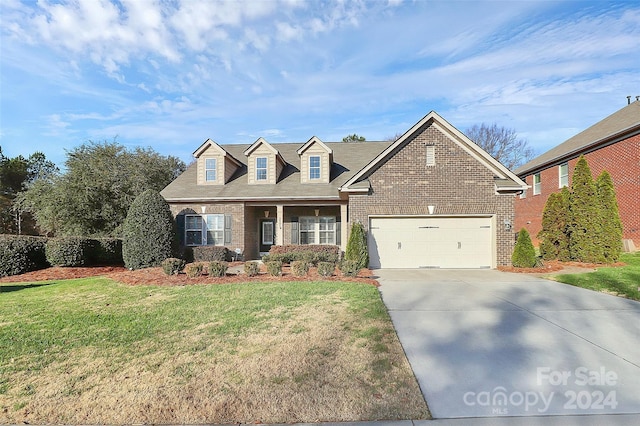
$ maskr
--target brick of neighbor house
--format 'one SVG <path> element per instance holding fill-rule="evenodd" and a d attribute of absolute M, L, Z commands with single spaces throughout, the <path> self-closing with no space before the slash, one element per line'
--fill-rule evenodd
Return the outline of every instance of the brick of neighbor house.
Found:
<path fill-rule="evenodd" d="M 542 213 L 549 194 L 560 191 L 563 185 L 571 186 L 574 169 L 580 155 L 584 155 L 595 179 L 604 169 L 609 172 L 613 181 L 621 219 L 623 226 L 623 239 L 627 240 L 627 247 L 631 246 L 640 247 L 640 101 L 635 101 L 519 168 L 514 172 L 532 188 L 526 190 L 526 195 L 516 199 L 515 208 L 516 218 L 515 223 L 517 228 L 525 227 L 530 233 L 534 244 L 540 244 L 536 237 L 541 228 Z M 534 175 L 539 175 L 539 190 L 534 191 Z"/>
<path fill-rule="evenodd" d="M 194 153 L 197 161 L 161 192 L 177 219 L 179 235 L 182 245 L 224 244 L 229 250 L 242 249 L 245 259 L 257 259 L 273 245 L 304 244 L 335 244 L 345 250 L 351 223 L 360 222 L 367 228 L 371 267 L 442 267 L 489 268 L 509 264 L 514 242 L 514 202 L 516 195 L 526 187 L 525 183 L 481 149 L 436 113 L 432 111 L 395 142 L 324 142 L 314 136 L 305 143 L 270 143 L 261 137 L 252 144 L 219 145 L 208 138 Z"/>

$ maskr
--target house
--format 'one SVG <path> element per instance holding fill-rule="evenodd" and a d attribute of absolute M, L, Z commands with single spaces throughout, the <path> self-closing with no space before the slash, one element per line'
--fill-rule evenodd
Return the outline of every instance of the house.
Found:
<path fill-rule="evenodd" d="M 335 244 L 345 250 L 351 223 L 360 222 L 367 229 L 371 268 L 489 268 L 509 264 L 514 242 L 512 228 L 515 196 L 525 188 L 525 183 L 485 152 L 436 113 L 432 111 L 394 142 L 324 142 L 314 136 L 305 143 L 270 143 L 261 137 L 250 145 L 220 145 L 208 138 L 194 153 L 196 160 L 187 170 L 161 192 L 176 217 L 182 244 L 187 246 L 206 245 L 224 245 L 231 250 L 242 249 L 246 260 L 258 258 L 275 244 Z"/>
<path fill-rule="evenodd" d="M 597 123 L 515 170 L 515 173 L 532 188 L 523 192 L 516 201 L 516 229 L 525 228 L 529 231 L 535 244 L 539 243 L 535 237 L 541 229 L 542 213 L 549 194 L 560 191 L 562 187 L 571 185 L 573 171 L 580 156 L 584 155 L 595 179 L 604 169 L 609 172 L 614 183 L 623 229 L 623 239 L 627 240 L 625 245 L 632 248 L 631 241 L 635 247 L 640 247 L 640 101 L 636 100 Z"/>

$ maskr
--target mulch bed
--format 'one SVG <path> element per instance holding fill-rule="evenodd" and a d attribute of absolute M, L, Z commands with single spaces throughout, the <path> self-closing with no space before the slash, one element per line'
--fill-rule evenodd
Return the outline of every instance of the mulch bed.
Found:
<path fill-rule="evenodd" d="M 349 277 L 343 276 L 338 269 L 335 276 L 328 277 L 321 277 L 317 272 L 317 268 L 311 268 L 307 276 L 301 277 L 292 275 L 288 266 L 283 266 L 283 275 L 279 277 L 268 275 L 264 269 L 258 276 L 248 277 L 244 273 L 236 274 L 228 273 L 225 277 L 215 278 L 205 275 L 195 278 L 189 278 L 183 273 L 172 276 L 167 276 L 160 267 L 140 269 L 131 271 L 123 267 L 108 266 L 110 267 L 53 267 L 19 275 L 0 278 L 0 283 L 44 281 L 83 278 L 95 276 L 103 276 L 128 285 L 151 285 L 174 286 L 201 284 L 223 284 L 253 282 L 278 281 L 286 282 L 297 281 L 331 281 L 354 282 L 378 286 L 379 284 L 372 275 L 371 271 L 367 269 L 361 270 L 357 277 Z M 240 262 L 229 263 L 229 267 L 242 266 Z"/>

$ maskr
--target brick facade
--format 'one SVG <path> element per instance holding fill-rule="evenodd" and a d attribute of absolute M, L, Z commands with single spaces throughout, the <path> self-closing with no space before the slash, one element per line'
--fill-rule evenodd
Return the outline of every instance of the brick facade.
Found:
<path fill-rule="evenodd" d="M 594 179 L 605 169 L 609 172 L 614 183 L 621 218 L 623 225 L 623 238 L 633 240 L 636 247 L 640 247 L 640 134 L 585 154 L 586 159 L 592 172 Z M 555 164 L 541 171 L 541 193 L 534 196 L 532 188 L 528 189 L 526 197 L 517 199 L 515 203 L 515 212 L 516 216 L 515 229 L 526 228 L 531 235 L 534 244 L 538 245 L 537 235 L 541 228 L 542 213 L 549 194 L 560 191 L 559 184 L 559 165 Z M 569 187 L 579 155 L 568 161 L 569 169 Z M 533 187 L 533 173 L 523 178 L 527 184 Z"/>
<path fill-rule="evenodd" d="M 510 265 L 514 239 L 513 230 L 508 230 L 504 223 L 513 223 L 514 195 L 496 195 L 494 176 L 489 169 L 433 125 L 425 125 L 390 158 L 368 177 L 373 191 L 367 195 L 349 195 L 349 221 L 360 221 L 368 229 L 369 215 L 428 215 L 428 205 L 435 206 L 434 215 L 449 216 L 478 215 L 495 216 L 497 225 L 495 254 L 497 265 Z M 426 166 L 426 145 L 433 145 L 435 149 L 435 166 Z"/>

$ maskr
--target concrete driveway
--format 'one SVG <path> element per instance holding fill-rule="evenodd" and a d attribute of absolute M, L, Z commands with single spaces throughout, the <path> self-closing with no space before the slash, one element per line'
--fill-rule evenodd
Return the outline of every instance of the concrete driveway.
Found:
<path fill-rule="evenodd" d="M 533 277 L 490 270 L 377 270 L 382 296 L 434 418 L 571 415 L 640 413 L 640 303 Z"/>

